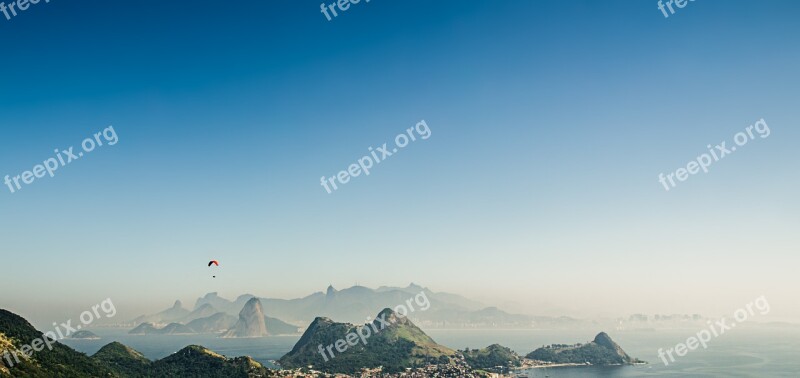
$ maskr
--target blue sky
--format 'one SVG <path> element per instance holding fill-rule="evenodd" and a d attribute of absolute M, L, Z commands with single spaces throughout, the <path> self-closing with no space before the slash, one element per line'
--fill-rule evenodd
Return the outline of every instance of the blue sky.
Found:
<path fill-rule="evenodd" d="M 104 147 L 13 194 L 0 189 L 0 234 L 5 264 L 0 284 L 17 288 L 3 294 L 3 305 L 20 312 L 81 310 L 109 296 L 133 312 L 164 307 L 177 297 L 189 301 L 211 290 L 231 297 L 246 292 L 262 296 L 295 297 L 334 286 L 422 284 L 436 290 L 455 292 L 520 311 L 600 315 L 616 312 L 726 312 L 765 294 L 777 316 L 800 318 L 793 291 L 799 282 L 790 268 L 798 263 L 797 128 L 800 75 L 798 4 L 792 1 L 696 1 L 665 19 L 653 1 L 364 1 L 328 22 L 315 1 L 161 2 L 53 1 L 34 5 L 11 20 L 0 19 L 4 73 L 0 79 L 0 175 L 17 175 L 112 124 L 120 143 Z M 318 184 L 320 176 L 331 176 L 424 118 L 431 128 L 431 139 L 414 142 L 395 156 L 330 195 Z M 668 192 L 657 181 L 658 174 L 671 172 L 764 117 L 772 132 Z M 211 279 L 206 260 L 220 259 L 218 279 Z M 621 294 L 639 297 L 637 301 L 620 300 Z"/>

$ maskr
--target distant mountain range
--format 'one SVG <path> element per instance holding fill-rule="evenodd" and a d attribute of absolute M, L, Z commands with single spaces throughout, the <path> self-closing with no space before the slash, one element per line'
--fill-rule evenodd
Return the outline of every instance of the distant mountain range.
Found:
<path fill-rule="evenodd" d="M 219 311 L 212 305 L 208 303 L 199 305 L 192 312 L 183 308 L 180 301 L 176 301 L 173 307 L 153 315 L 144 315 L 136 318 L 133 323 L 139 323 L 128 333 L 135 335 L 179 335 L 216 333 L 226 338 L 245 337 L 261 337 L 271 335 L 297 334 L 302 332 L 302 328 L 265 315 L 260 300 L 252 296 L 239 312 L 238 317 Z M 165 325 L 160 325 L 164 322 L 170 322 Z"/>
<path fill-rule="evenodd" d="M 217 312 L 209 305 L 204 305 L 199 309 L 181 317 L 181 321 L 191 320 L 186 324 L 174 322 L 161 327 L 153 323 L 141 323 L 127 333 L 133 335 L 185 335 L 217 333 L 226 338 L 243 337 L 261 337 L 273 335 L 290 335 L 302 332 L 302 328 L 265 315 L 260 302 L 257 298 L 251 298 L 240 311 L 238 318 L 223 312 Z M 207 317 L 192 319 L 196 316 L 204 315 L 208 313 L 214 313 Z"/>
<path fill-rule="evenodd" d="M 179 322 L 188 316 L 191 312 L 183 308 L 181 301 L 175 301 L 172 307 L 153 315 L 145 315 L 134 318 L 133 323 L 137 324 L 146 323 L 155 323 L 153 324 L 166 323 Z"/>
<path fill-rule="evenodd" d="M 175 301 L 171 307 L 154 314 L 139 316 L 124 326 L 133 327 L 132 334 L 217 334 L 228 337 L 247 337 L 248 332 L 227 332 L 238 324 L 241 312 L 247 303 L 255 298 L 259 303 L 270 335 L 302 333 L 304 325 L 311 323 L 318 316 L 355 324 L 361 324 L 370 316 L 384 308 L 392 308 L 421 293 L 428 299 L 427 310 L 410 313 L 409 318 L 422 329 L 444 328 L 449 329 L 577 329 L 652 330 L 658 328 L 690 327 L 707 321 L 698 315 L 661 315 L 651 316 L 636 314 L 629 318 L 603 319 L 592 321 L 563 316 L 557 317 L 512 314 L 495 307 L 488 307 L 479 302 L 451 293 L 435 292 L 413 283 L 406 287 L 396 287 L 382 286 L 376 289 L 356 286 L 341 290 L 329 286 L 325 292 L 317 292 L 301 298 L 291 299 L 258 298 L 250 294 L 239 295 L 235 300 L 229 300 L 214 293 L 209 293 L 197 299 L 192 310 L 184 308 L 180 301 Z"/>
<path fill-rule="evenodd" d="M 455 329 L 459 328 L 482 329 L 502 328 L 509 329 L 595 329 L 599 327 L 620 330 L 641 330 L 691 327 L 704 324 L 707 319 L 695 314 L 651 315 L 635 314 L 627 318 L 610 318 L 591 321 L 565 316 L 536 316 L 510 313 L 455 294 L 433 291 L 413 283 L 406 287 L 381 286 L 375 290 L 358 285 L 338 291 L 330 285 L 325 292 L 317 292 L 301 298 L 291 299 L 259 298 L 265 316 L 300 329 L 320 316 L 352 323 L 361 323 L 369 316 L 384 308 L 391 308 L 422 292 L 430 300 L 430 308 L 425 311 L 419 311 L 409 315 L 415 323 L 424 329 L 444 328 Z M 222 333 L 234 324 L 245 304 L 256 296 L 249 294 L 241 295 L 232 300 L 221 297 L 216 293 L 209 293 L 196 300 L 192 310 L 184 308 L 180 301 L 175 301 L 172 307 L 155 314 L 139 316 L 130 322 L 135 326 L 145 323 L 152 323 L 157 328 L 161 328 L 173 322 L 186 325 L 197 333 Z M 198 319 L 200 324 L 191 324 Z"/>
<path fill-rule="evenodd" d="M 169 335 L 180 335 L 193 334 L 197 333 L 192 329 L 185 325 L 178 323 L 170 323 L 163 327 L 159 328 L 152 323 L 142 323 L 129 332 L 129 334 L 136 335 L 150 335 L 154 334 Z"/>
<path fill-rule="evenodd" d="M 193 320 L 188 323 L 187 326 L 194 331 L 201 334 L 206 333 L 218 333 L 230 329 L 238 321 L 237 317 L 225 313 L 219 312 L 207 317 Z"/>
<path fill-rule="evenodd" d="M 392 308 L 403 303 L 409 298 L 423 292 L 430 303 L 430 308 L 409 315 L 415 323 L 424 328 L 560 328 L 573 327 L 582 322 L 576 319 L 567 317 L 548 317 L 512 314 L 506 312 L 495 307 L 488 307 L 479 302 L 471 300 L 455 294 L 435 292 L 413 283 L 406 287 L 394 287 L 382 286 L 376 289 L 359 286 L 354 286 L 341 291 L 329 286 L 325 292 L 317 292 L 302 298 L 288 299 L 259 298 L 265 314 L 289 324 L 296 325 L 308 324 L 320 316 L 352 323 L 362 323 L 368 317 L 385 308 Z M 132 321 L 137 325 L 144 322 L 167 324 L 173 322 L 187 324 L 194 319 L 206 316 L 216 311 L 237 317 L 247 302 L 256 297 L 249 294 L 240 295 L 233 301 L 221 297 L 216 293 L 208 293 L 196 301 L 192 312 L 182 308 L 178 300 L 173 307 L 153 315 L 141 316 Z"/>

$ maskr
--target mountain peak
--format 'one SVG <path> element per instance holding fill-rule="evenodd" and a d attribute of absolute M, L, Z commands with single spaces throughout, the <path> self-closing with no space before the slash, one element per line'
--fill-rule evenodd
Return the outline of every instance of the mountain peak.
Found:
<path fill-rule="evenodd" d="M 176 352 L 176 354 L 182 353 L 183 354 L 194 354 L 196 353 L 203 354 L 218 358 L 225 359 L 225 357 L 215 352 L 214 352 L 207 348 L 199 345 L 189 345 Z"/>
<path fill-rule="evenodd" d="M 609 349 L 611 351 L 625 362 L 628 363 L 632 361 L 632 359 L 617 343 L 613 341 L 609 335 L 604 332 L 600 332 L 595 338 L 593 342 L 596 344 Z"/>
<path fill-rule="evenodd" d="M 114 341 L 100 348 L 100 350 L 106 349 L 113 350 L 127 350 L 128 347 L 121 343 L 116 341 Z"/>
<path fill-rule="evenodd" d="M 260 299 L 256 297 L 252 297 L 246 302 L 245 306 L 257 306 L 260 308 L 261 308 L 261 304 Z"/>
<path fill-rule="evenodd" d="M 603 332 L 599 332 L 594 339 L 594 342 L 600 345 L 609 346 L 615 346 L 616 344 L 610 337 L 607 333 Z"/>
<path fill-rule="evenodd" d="M 316 317 L 290 352 L 283 356 L 279 361 L 282 367 L 292 368 L 313 365 L 315 369 L 331 373 L 355 373 L 362 368 L 375 368 L 381 365 L 385 372 L 397 372 L 435 360 L 440 363 L 451 362 L 456 352 L 438 344 L 410 321 L 389 308 L 384 308 L 377 316 L 371 327 L 367 325 L 356 325 L 336 322 L 324 317 Z M 332 356 L 322 355 L 318 350 L 319 346 L 336 345 L 341 340 L 350 339 L 361 331 L 370 329 L 379 330 L 371 333 L 368 342 L 350 344 L 347 351 L 333 352 Z M 335 356 L 335 360 L 328 359 Z M 391 323 L 387 327 L 386 322 Z"/>
<path fill-rule="evenodd" d="M 310 325 L 311 326 L 322 324 L 332 324 L 333 322 L 330 318 L 324 317 L 316 317 L 312 322 Z"/>
<path fill-rule="evenodd" d="M 180 300 L 176 300 L 173 306 L 173 309 L 177 309 L 182 308 L 182 302 Z"/>
<path fill-rule="evenodd" d="M 269 334 L 266 327 L 266 319 L 260 299 L 256 297 L 250 298 L 239 313 L 239 318 L 235 325 L 222 336 L 232 338 L 243 337 L 263 337 Z"/>
<path fill-rule="evenodd" d="M 390 308 L 386 308 L 379 312 L 373 323 L 377 323 L 376 325 L 380 327 L 383 323 L 376 319 L 380 318 L 387 322 L 391 323 L 390 327 L 393 325 L 414 325 L 406 316 L 402 316 Z"/>
<path fill-rule="evenodd" d="M 124 360 L 131 361 L 135 361 L 144 364 L 148 364 L 151 362 L 144 357 L 141 353 L 121 343 L 114 341 L 100 348 L 92 357 L 93 359 L 106 362 L 119 363 Z"/>
<path fill-rule="evenodd" d="M 267 376 L 268 372 L 262 365 L 247 357 L 228 358 L 204 347 L 196 345 L 190 345 L 167 357 L 154 363 L 152 368 L 147 376 L 204 377 L 211 376 L 210 366 L 213 370 L 213 376 L 226 377 L 262 377 Z"/>
<path fill-rule="evenodd" d="M 387 319 L 392 317 L 395 316 L 396 316 L 396 312 L 390 308 L 384 308 L 384 309 L 380 311 L 377 315 L 377 317 L 386 317 Z"/>

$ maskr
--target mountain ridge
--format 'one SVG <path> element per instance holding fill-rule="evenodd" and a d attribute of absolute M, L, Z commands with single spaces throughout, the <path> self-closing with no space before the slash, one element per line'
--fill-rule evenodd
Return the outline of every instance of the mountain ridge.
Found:
<path fill-rule="evenodd" d="M 303 297 L 291 299 L 281 299 L 260 297 L 263 306 L 269 315 L 293 324 L 310 324 L 318 315 L 346 322 L 359 323 L 381 309 L 402 303 L 411 295 L 423 293 L 431 300 L 431 310 L 413 315 L 419 326 L 430 328 L 530 328 L 537 324 L 548 325 L 565 323 L 574 320 L 547 317 L 512 314 L 456 294 L 441 292 L 434 292 L 422 286 L 412 283 L 405 287 L 382 286 L 373 289 L 358 285 L 339 290 L 330 285 L 323 291 L 319 291 Z M 196 300 L 195 308 L 207 304 L 236 317 L 246 301 L 254 297 L 250 294 L 241 295 L 233 301 L 221 297 L 213 291 Z"/>
<path fill-rule="evenodd" d="M 564 344 L 553 344 L 539 348 L 529 353 L 526 358 L 533 360 L 555 363 L 580 364 L 586 364 L 603 366 L 641 363 L 642 361 L 631 357 L 615 342 L 614 342 L 606 332 L 601 332 L 596 335 L 593 341 L 583 344 L 566 345 Z"/>
<path fill-rule="evenodd" d="M 389 308 L 384 308 L 372 322 L 360 325 L 336 322 L 326 317 L 317 317 L 307 328 L 292 350 L 277 361 L 283 368 L 294 368 L 312 365 L 317 369 L 330 373 L 355 373 L 364 368 L 374 368 L 381 367 L 390 373 L 424 365 L 430 362 L 447 365 L 455 363 L 457 353 L 453 350 L 437 343 L 405 317 L 400 316 Z"/>

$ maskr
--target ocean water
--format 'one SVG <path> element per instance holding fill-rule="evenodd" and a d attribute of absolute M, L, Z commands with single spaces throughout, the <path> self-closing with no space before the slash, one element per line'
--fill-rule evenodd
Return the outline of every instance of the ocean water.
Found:
<path fill-rule="evenodd" d="M 735 328 L 709 341 L 707 349 L 698 348 L 681 357 L 676 356 L 676 361 L 666 366 L 658 356 L 658 348 L 672 348 L 695 334 L 700 329 L 645 331 L 607 332 L 629 355 L 647 361 L 647 365 L 611 367 L 574 367 L 529 369 L 521 372 L 530 377 L 542 378 L 548 376 L 553 378 L 604 377 L 610 378 L 625 377 L 699 377 L 705 378 L 720 377 L 800 377 L 800 328 L 777 329 Z M 546 344 L 586 342 L 594 338 L 594 332 L 581 330 L 567 331 L 538 330 L 510 331 L 477 330 L 473 331 L 429 331 L 430 335 L 438 342 L 453 348 L 463 349 L 468 346 L 472 348 L 483 347 L 492 343 L 499 343 L 523 354 Z"/>
<path fill-rule="evenodd" d="M 793 328 L 779 329 L 747 328 L 743 327 L 731 330 L 710 341 L 707 349 L 696 349 L 666 366 L 657 354 L 659 348 L 669 348 L 700 331 L 696 329 L 657 331 L 608 331 L 609 335 L 630 355 L 650 363 L 646 365 L 611 367 L 568 367 L 531 369 L 519 372 L 532 378 L 627 377 L 800 377 L 800 329 Z M 150 359 L 162 358 L 188 345 L 201 345 L 227 356 L 248 355 L 263 363 L 278 359 L 292 348 L 300 336 L 276 336 L 246 339 L 224 339 L 209 335 L 178 336 L 156 335 L 150 336 L 128 335 L 123 329 L 92 329 L 101 340 L 62 340 L 63 343 L 87 354 L 93 354 L 102 346 L 112 341 L 118 341 L 141 352 Z M 525 354 L 545 344 L 558 343 L 568 344 L 592 340 L 597 332 L 583 330 L 427 330 L 426 332 L 439 343 L 455 349 L 480 348 L 496 343 L 509 347 L 521 354 Z"/>

